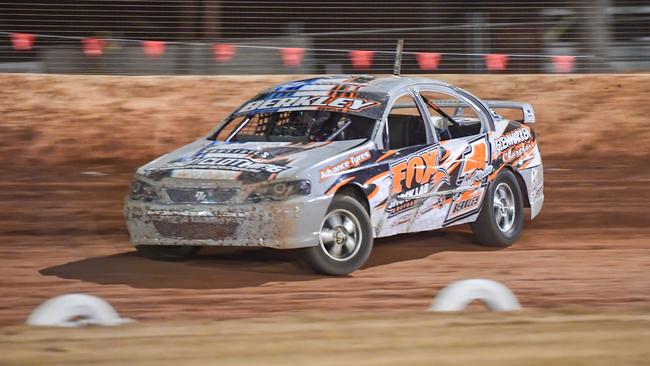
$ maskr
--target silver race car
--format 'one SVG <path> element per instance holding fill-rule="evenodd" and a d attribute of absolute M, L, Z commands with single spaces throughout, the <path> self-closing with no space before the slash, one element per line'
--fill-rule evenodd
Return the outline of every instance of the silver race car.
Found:
<path fill-rule="evenodd" d="M 139 252 L 152 259 L 175 260 L 191 257 L 203 246 L 255 246 L 299 250 L 302 257 L 316 272 L 332 275 L 348 274 L 362 266 L 370 254 L 374 238 L 470 223 L 479 245 L 508 246 L 520 237 L 526 213 L 533 219 L 540 211 L 544 200 L 542 162 L 533 125 L 534 113 L 530 104 L 504 101 L 484 101 L 457 87 L 438 81 L 414 77 L 329 76 L 285 83 L 265 91 L 235 110 L 208 135 L 138 168 L 125 204 L 125 215 L 131 240 Z"/>

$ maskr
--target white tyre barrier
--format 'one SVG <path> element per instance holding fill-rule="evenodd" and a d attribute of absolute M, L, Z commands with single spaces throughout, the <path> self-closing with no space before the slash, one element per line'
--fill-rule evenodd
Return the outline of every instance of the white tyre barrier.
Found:
<path fill-rule="evenodd" d="M 27 325 L 38 326 L 75 327 L 87 325 L 97 325 L 112 326 L 132 322 L 132 319 L 121 318 L 114 308 L 107 302 L 100 297 L 84 294 L 67 294 L 52 298 L 46 301 L 34 310 L 27 320 Z"/>
<path fill-rule="evenodd" d="M 514 295 L 507 287 L 500 283 L 492 280 L 482 279 L 469 279 L 455 282 L 441 290 L 434 300 L 430 310 L 439 312 L 462 311 L 466 308 L 468 304 L 475 300 L 480 300 L 484 302 L 490 310 L 502 312 L 519 310 L 521 307 L 517 299 Z"/>

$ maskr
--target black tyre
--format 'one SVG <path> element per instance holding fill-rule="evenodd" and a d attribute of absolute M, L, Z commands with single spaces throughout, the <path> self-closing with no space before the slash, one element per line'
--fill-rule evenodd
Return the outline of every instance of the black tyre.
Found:
<path fill-rule="evenodd" d="M 485 197 L 477 220 L 471 224 L 472 230 L 478 243 L 485 246 L 509 246 L 520 237 L 524 222 L 523 202 L 521 190 L 514 174 L 509 170 L 502 170 L 491 184 Z"/>
<path fill-rule="evenodd" d="M 150 259 L 162 261 L 178 261 L 191 258 L 197 254 L 200 249 L 200 246 L 175 246 L 153 245 L 137 245 L 136 249 L 138 253 Z"/>
<path fill-rule="evenodd" d="M 327 275 L 346 275 L 361 267 L 369 257 L 373 244 L 373 235 L 369 216 L 363 205 L 354 198 L 346 195 L 336 195 L 332 201 L 322 222 L 319 237 L 319 245 L 301 250 L 301 256 L 314 271 Z"/>

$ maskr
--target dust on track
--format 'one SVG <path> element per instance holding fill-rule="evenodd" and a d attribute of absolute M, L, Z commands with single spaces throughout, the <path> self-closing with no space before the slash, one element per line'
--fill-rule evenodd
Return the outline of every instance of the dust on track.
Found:
<path fill-rule="evenodd" d="M 138 165 L 209 130 L 216 119 L 245 99 L 240 85 L 255 90 L 286 78 L 247 78 L 238 84 L 233 78 L 174 78 L 125 78 L 14 76 L 2 76 L 4 83 L 0 92 L 3 133 L 0 137 L 0 159 L 7 168 L 0 179 L 0 234 L 2 249 L 0 261 L 0 325 L 21 323 L 32 309 L 47 297 L 69 292 L 85 292 L 103 296 L 124 315 L 138 319 L 225 319 L 298 312 L 395 312 L 426 309 L 436 291 L 453 280 L 481 276 L 505 282 L 517 295 L 525 307 L 556 308 L 575 306 L 610 308 L 634 308 L 647 306 L 650 300 L 647 274 L 650 267 L 650 246 L 647 208 L 650 203 L 650 172 L 647 106 L 639 104 L 639 95 L 648 95 L 650 76 L 541 77 L 537 76 L 489 77 L 451 76 L 445 78 L 489 98 L 511 98 L 531 101 L 537 110 L 545 166 L 546 204 L 538 219 L 527 223 L 521 240 L 513 247 L 497 250 L 475 246 L 467 227 L 379 239 L 367 267 L 345 278 L 317 277 L 295 260 L 295 253 L 260 249 L 250 250 L 210 249 L 193 261 L 178 263 L 153 262 L 136 256 L 128 242 L 120 210 L 131 173 Z M 215 113 L 204 112 L 215 105 Z"/>

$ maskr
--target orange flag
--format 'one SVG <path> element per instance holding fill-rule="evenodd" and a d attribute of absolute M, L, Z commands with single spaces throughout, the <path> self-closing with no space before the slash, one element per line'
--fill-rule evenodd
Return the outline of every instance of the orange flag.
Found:
<path fill-rule="evenodd" d="M 226 62 L 231 61 L 234 57 L 236 51 L 235 46 L 227 44 L 216 44 L 212 46 L 215 60 L 219 62 Z"/>
<path fill-rule="evenodd" d="M 573 71 L 576 59 L 575 56 L 566 55 L 553 56 L 553 61 L 555 72 L 560 73 L 569 73 Z"/>
<path fill-rule="evenodd" d="M 502 54 L 486 54 L 485 57 L 486 66 L 489 71 L 502 71 L 506 69 L 508 60 L 508 55 Z"/>
<path fill-rule="evenodd" d="M 35 41 L 35 37 L 33 34 L 21 33 L 11 33 L 11 39 L 12 45 L 15 50 L 20 50 L 22 51 L 31 50 Z"/>
<path fill-rule="evenodd" d="M 372 64 L 372 60 L 374 55 L 374 51 L 366 50 L 353 50 L 349 52 L 350 58 L 353 68 L 358 69 L 368 69 Z"/>
<path fill-rule="evenodd" d="M 304 56 L 305 50 L 304 48 L 281 48 L 281 52 L 283 63 L 285 67 L 297 67 L 301 65 Z"/>
<path fill-rule="evenodd" d="M 439 53 L 422 53 L 416 53 L 416 59 L 418 63 L 420 69 L 425 70 L 434 70 L 438 68 L 441 56 Z"/>
<path fill-rule="evenodd" d="M 82 40 L 84 48 L 84 54 L 88 56 L 101 56 L 103 53 L 103 44 L 104 44 L 103 40 L 94 38 L 86 38 Z"/>
<path fill-rule="evenodd" d="M 150 57 L 159 57 L 163 55 L 165 51 L 165 47 L 166 45 L 164 41 L 157 41 L 147 40 L 141 42 L 143 48 L 146 55 Z"/>

